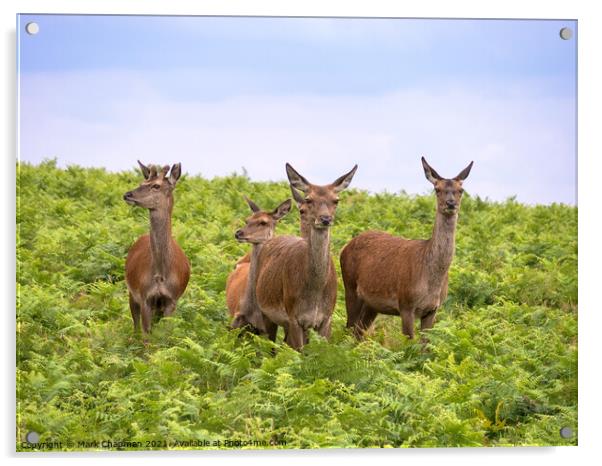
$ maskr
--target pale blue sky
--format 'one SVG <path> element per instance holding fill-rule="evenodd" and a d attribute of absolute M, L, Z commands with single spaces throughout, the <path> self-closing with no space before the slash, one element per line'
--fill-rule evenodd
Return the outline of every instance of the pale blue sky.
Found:
<path fill-rule="evenodd" d="M 33 163 L 56 156 L 60 165 L 104 166 L 111 170 L 132 169 L 137 158 L 152 163 L 182 162 L 184 171 L 209 177 L 226 175 L 245 167 L 253 180 L 285 179 L 284 162 L 289 162 L 316 184 L 329 182 L 356 164 L 360 164 L 352 186 L 376 191 L 423 193 L 430 190 L 419 161 L 422 154 L 444 176 L 455 176 L 471 159 L 476 162 L 465 187 L 468 192 L 500 201 L 515 194 L 519 201 L 531 203 L 576 202 L 575 112 L 576 102 L 576 21 L 363 19 L 24 15 L 19 17 L 20 159 Z M 23 33 L 25 23 L 38 21 L 41 31 L 33 37 Z M 560 40 L 559 30 L 567 25 L 575 32 L 573 40 Z"/>

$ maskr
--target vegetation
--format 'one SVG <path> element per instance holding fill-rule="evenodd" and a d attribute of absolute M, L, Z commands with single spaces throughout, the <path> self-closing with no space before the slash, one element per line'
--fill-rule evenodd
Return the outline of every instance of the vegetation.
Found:
<path fill-rule="evenodd" d="M 111 441 L 120 449 L 219 448 L 416 447 L 449 446 L 572 445 L 577 444 L 577 208 L 565 205 L 527 206 L 514 201 L 492 202 L 465 195 L 459 217 L 456 253 L 450 272 L 450 294 L 425 347 L 402 336 L 400 318 L 379 315 L 372 335 L 359 344 L 345 328 L 344 296 L 341 278 L 330 343 L 313 334 L 302 354 L 282 344 L 282 330 L 277 343 L 229 329 L 224 292 L 226 277 L 249 246 L 235 242 L 233 233 L 250 212 L 241 195 L 246 194 L 263 207 L 272 208 L 291 195 L 286 183 L 256 183 L 239 174 L 211 180 L 184 175 L 176 187 L 173 232 L 192 263 L 192 277 L 174 317 L 156 323 L 147 348 L 133 331 L 124 278 L 124 260 L 130 244 L 148 229 L 148 211 L 128 206 L 121 197 L 141 181 L 140 172 L 109 173 L 102 169 L 58 168 L 52 160 L 36 166 L 21 163 L 18 168 L 17 450 L 30 450 L 23 442 L 27 431 L 40 433 L 40 442 L 60 442 L 60 450 L 103 449 L 102 442 Z M 413 238 L 430 237 L 435 207 L 434 195 L 372 194 L 352 189 L 342 194 L 332 235 L 332 252 L 336 256 L 347 241 L 366 229 L 378 229 Z M 296 234 L 299 226 L 295 209 L 278 225 L 278 233 Z M 566 440 L 558 434 L 565 425 L 575 433 Z"/>

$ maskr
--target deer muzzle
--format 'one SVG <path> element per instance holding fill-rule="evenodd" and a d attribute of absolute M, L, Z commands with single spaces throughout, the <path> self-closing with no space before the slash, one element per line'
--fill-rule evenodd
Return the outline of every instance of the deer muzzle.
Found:
<path fill-rule="evenodd" d="M 124 194 L 123 198 L 125 202 L 131 205 L 135 205 L 136 203 L 136 202 L 133 196 L 133 192 L 131 191 L 129 191 Z"/>
<path fill-rule="evenodd" d="M 333 217 L 328 215 L 320 215 L 316 224 L 322 227 L 327 227 L 331 226 L 333 221 Z"/>

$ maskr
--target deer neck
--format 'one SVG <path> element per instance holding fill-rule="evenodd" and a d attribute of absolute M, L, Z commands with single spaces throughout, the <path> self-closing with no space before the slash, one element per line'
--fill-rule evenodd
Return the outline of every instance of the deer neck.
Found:
<path fill-rule="evenodd" d="M 165 279 L 169 273 L 172 256 L 171 216 L 171 202 L 168 209 L 152 209 L 150 212 L 150 241 L 151 247 L 152 269 L 153 277 L 161 277 Z"/>
<path fill-rule="evenodd" d="M 243 308 L 241 314 L 248 315 L 258 308 L 256 294 L 256 287 L 258 267 L 259 255 L 263 247 L 263 243 L 254 243 L 252 247 L 249 270 L 247 281 L 247 286 L 245 291 Z"/>
<path fill-rule="evenodd" d="M 328 276 L 330 260 L 329 260 L 330 228 L 320 229 L 310 228 L 309 234 L 307 238 L 308 246 L 308 279 L 306 283 L 309 289 L 317 289 L 326 282 Z"/>
<path fill-rule="evenodd" d="M 309 238 L 311 230 L 312 229 L 310 225 L 306 223 L 302 222 L 301 221 L 300 228 L 300 233 L 301 237 L 306 239 Z"/>
<path fill-rule="evenodd" d="M 429 276 L 433 282 L 439 282 L 446 276 L 453 258 L 455 249 L 455 234 L 457 219 L 457 213 L 451 215 L 447 215 L 437 211 L 432 237 L 428 242 L 426 263 L 429 272 Z"/>

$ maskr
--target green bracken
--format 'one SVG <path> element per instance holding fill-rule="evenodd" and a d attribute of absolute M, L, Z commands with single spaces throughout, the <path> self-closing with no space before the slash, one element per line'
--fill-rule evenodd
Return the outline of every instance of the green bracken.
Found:
<path fill-rule="evenodd" d="M 465 194 L 459 216 L 455 257 L 449 273 L 449 294 L 425 345 L 402 336 L 400 318 L 380 315 L 367 340 L 357 343 L 345 326 L 344 296 L 341 279 L 330 342 L 314 334 L 301 354 L 282 344 L 282 330 L 275 345 L 263 338 L 229 330 L 224 290 L 227 275 L 249 246 L 235 242 L 233 234 L 249 213 L 243 194 L 269 209 L 291 196 L 287 183 L 252 182 L 244 174 L 212 179 L 184 175 L 176 188 L 172 231 L 191 261 L 193 275 L 174 316 L 155 325 L 147 348 L 133 331 L 124 278 L 124 263 L 128 248 L 148 227 L 148 212 L 126 205 L 121 196 L 141 181 L 139 172 L 110 173 L 102 169 L 57 168 L 55 160 L 36 165 L 19 164 L 17 186 L 17 293 L 17 451 L 32 450 L 24 441 L 27 431 L 39 432 L 41 442 L 59 442 L 62 450 L 103 449 L 102 442 L 141 442 L 120 444 L 117 449 L 419 447 L 545 445 L 575 445 L 577 441 L 577 207 L 564 205 L 526 206 L 513 199 L 496 203 Z M 330 245 L 338 268 L 338 252 L 353 236 L 365 230 L 379 229 L 410 238 L 429 238 L 435 213 L 435 195 L 373 194 L 351 188 L 342 194 Z M 299 214 L 294 210 L 278 224 L 277 233 L 297 234 Z M 573 429 L 574 436 L 564 439 L 558 433 L 564 425 Z"/>

